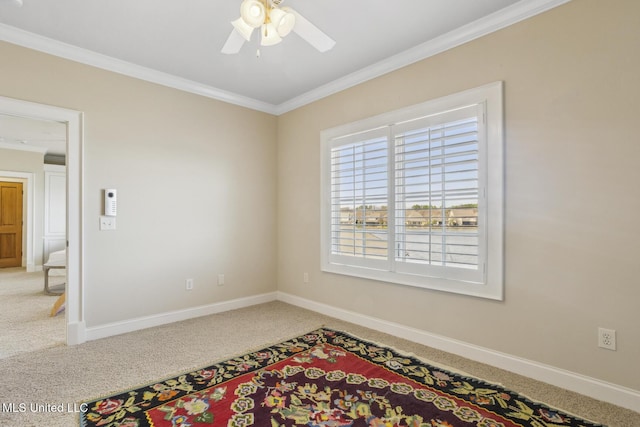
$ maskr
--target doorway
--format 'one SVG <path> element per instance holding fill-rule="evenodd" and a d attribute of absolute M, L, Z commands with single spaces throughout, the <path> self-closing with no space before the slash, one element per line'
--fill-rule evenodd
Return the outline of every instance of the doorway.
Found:
<path fill-rule="evenodd" d="M 66 180 L 67 198 L 66 202 L 67 258 L 65 323 L 66 327 L 66 344 L 71 345 L 78 344 L 86 341 L 82 292 L 82 200 L 81 187 L 83 118 L 81 112 L 25 101 L 0 96 L 0 115 L 5 115 L 63 123 L 66 128 Z"/>
<path fill-rule="evenodd" d="M 66 273 L 64 266 L 64 252 L 66 245 L 66 188 L 65 165 L 67 138 L 67 127 L 65 123 L 1 114 L 0 119 L 0 323 L 0 358 L 36 351 L 66 344 L 66 318 L 57 309 L 57 303 L 65 289 Z M 62 267 L 43 274 L 43 265 L 50 260 L 51 252 L 62 249 Z"/>

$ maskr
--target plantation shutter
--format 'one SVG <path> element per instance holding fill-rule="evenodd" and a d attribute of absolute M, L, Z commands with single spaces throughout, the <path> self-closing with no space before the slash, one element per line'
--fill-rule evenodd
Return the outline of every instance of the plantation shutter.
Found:
<path fill-rule="evenodd" d="M 502 82 L 490 84 L 321 131 L 322 154 L 321 255 L 322 271 L 367 279 L 501 300 L 504 292 L 503 270 L 504 168 L 503 101 Z"/>
<path fill-rule="evenodd" d="M 388 174 L 389 152 L 388 128 L 381 128 L 353 135 L 336 138 L 332 141 L 332 147 L 330 151 L 331 176 L 330 193 L 331 218 L 330 222 L 331 234 L 331 258 L 343 264 L 365 266 L 375 268 L 387 268 L 388 250 L 388 196 L 389 178 Z"/>
<path fill-rule="evenodd" d="M 484 180 L 481 175 L 482 105 L 475 105 L 446 113 L 398 124 L 393 127 L 395 153 L 394 162 L 395 182 L 395 243 L 394 252 L 395 270 L 399 272 L 449 278 L 480 283 L 484 281 L 483 216 L 484 203 L 482 199 Z"/>

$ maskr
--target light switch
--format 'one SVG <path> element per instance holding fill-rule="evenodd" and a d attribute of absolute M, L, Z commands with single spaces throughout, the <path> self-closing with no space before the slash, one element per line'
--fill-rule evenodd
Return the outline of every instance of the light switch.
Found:
<path fill-rule="evenodd" d="M 101 231 L 106 230 L 115 230 L 116 228 L 116 217 L 110 216 L 100 216 L 100 229 Z"/>

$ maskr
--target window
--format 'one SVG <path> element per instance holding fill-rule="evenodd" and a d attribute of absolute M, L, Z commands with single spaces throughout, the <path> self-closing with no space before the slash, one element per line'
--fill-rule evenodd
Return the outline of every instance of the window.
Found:
<path fill-rule="evenodd" d="M 503 164 L 502 83 L 489 85 L 335 128 L 322 131 L 322 267 L 324 271 L 495 299 L 503 299 Z"/>

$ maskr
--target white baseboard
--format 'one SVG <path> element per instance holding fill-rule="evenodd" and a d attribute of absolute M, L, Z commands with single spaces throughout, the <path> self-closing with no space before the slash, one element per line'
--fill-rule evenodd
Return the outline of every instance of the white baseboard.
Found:
<path fill-rule="evenodd" d="M 493 350 L 414 328 L 316 302 L 287 293 L 278 291 L 182 310 L 117 322 L 87 329 L 83 323 L 69 324 L 67 343 L 72 345 L 84 342 L 194 318 L 242 308 L 277 300 L 372 329 L 389 334 L 503 369 L 632 410 L 640 409 L 640 391 L 635 390 L 548 365 Z"/>
<path fill-rule="evenodd" d="M 280 301 L 382 332 L 496 367 L 613 404 L 636 411 L 640 408 L 640 391 L 635 390 L 555 367 L 442 336 L 373 317 L 319 303 L 283 292 L 277 291 L 277 299 Z"/>
<path fill-rule="evenodd" d="M 94 340 L 157 326 L 223 312 L 248 307 L 254 305 L 275 301 L 277 297 L 276 292 L 273 292 L 242 298 L 176 311 L 122 321 L 85 329 L 85 337 L 87 341 Z"/>
<path fill-rule="evenodd" d="M 83 343 L 86 341 L 86 328 L 84 322 L 73 322 L 68 324 L 67 329 L 67 345 L 75 345 Z"/>

